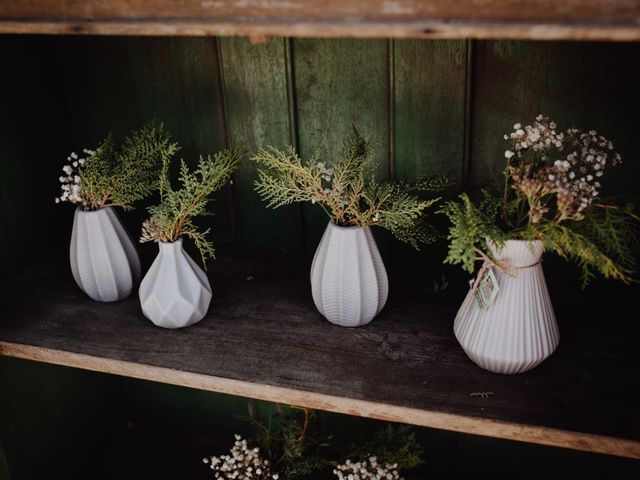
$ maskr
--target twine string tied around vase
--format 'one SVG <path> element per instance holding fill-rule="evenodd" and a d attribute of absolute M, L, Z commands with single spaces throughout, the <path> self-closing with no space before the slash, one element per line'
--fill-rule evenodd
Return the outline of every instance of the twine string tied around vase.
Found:
<path fill-rule="evenodd" d="M 515 266 L 510 264 L 506 261 L 499 260 L 495 260 L 478 248 L 473 249 L 477 255 L 476 260 L 480 260 L 483 262 L 481 267 L 472 282 L 470 287 L 471 291 L 461 308 L 459 314 L 461 317 L 465 314 L 469 306 L 470 299 L 473 299 L 481 281 L 484 276 L 491 268 L 495 268 L 513 278 L 517 278 L 519 270 L 530 269 L 542 263 L 542 256 L 535 262 L 529 265 L 523 266 Z"/>

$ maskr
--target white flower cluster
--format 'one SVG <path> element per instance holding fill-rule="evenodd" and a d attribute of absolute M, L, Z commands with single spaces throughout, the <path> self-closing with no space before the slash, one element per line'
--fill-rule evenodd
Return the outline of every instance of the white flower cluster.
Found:
<path fill-rule="evenodd" d="M 539 114 L 532 125 L 527 125 L 523 127 L 519 122 L 513 126 L 514 132 L 504 136 L 505 140 L 511 139 L 514 143 L 514 151 L 508 149 L 505 153 L 505 157 L 509 159 L 516 154 L 519 158 L 530 149 L 534 151 L 543 151 L 553 147 L 562 150 L 564 135 L 563 133 L 556 133 L 556 123 Z"/>
<path fill-rule="evenodd" d="M 268 460 L 261 458 L 259 454 L 259 448 L 249 449 L 246 441 L 239 435 L 235 435 L 236 440 L 228 455 L 223 455 L 219 457 L 204 458 L 203 462 L 210 465 L 210 468 L 214 471 L 215 479 L 256 480 L 276 480 L 279 478 L 278 474 L 271 474 Z"/>
<path fill-rule="evenodd" d="M 377 457 L 370 457 L 368 460 L 352 463 L 349 459 L 343 464 L 336 467 L 333 471 L 334 475 L 340 480 L 403 480 L 398 472 L 397 468 L 397 464 L 392 464 L 382 465 L 378 464 Z"/>
<path fill-rule="evenodd" d="M 81 186 L 81 181 L 80 172 L 85 165 L 96 152 L 88 149 L 82 149 L 86 157 L 82 158 L 73 151 L 67 158 L 68 164 L 62 168 L 64 175 L 60 176 L 59 180 L 61 184 L 61 195 L 55 199 L 55 203 L 68 202 L 75 204 L 80 204 L 86 208 L 86 200 L 82 197 Z"/>
<path fill-rule="evenodd" d="M 562 133 L 556 133 L 556 124 L 540 114 L 534 123 L 523 127 L 519 124 L 514 124 L 514 132 L 504 137 L 514 141 L 514 149 L 505 151 L 505 156 L 510 162 L 508 170 L 514 182 L 513 187 L 532 201 L 531 222 L 538 223 L 549 209 L 541 200 L 545 195 L 555 194 L 557 199 L 557 207 L 560 219 L 572 218 L 578 220 L 583 218 L 583 210 L 590 206 L 600 193 L 601 185 L 597 179 L 604 174 L 605 167 L 609 164 L 614 166 L 622 162 L 620 155 L 614 152 L 614 144 L 593 130 L 585 133 L 573 127 Z"/>

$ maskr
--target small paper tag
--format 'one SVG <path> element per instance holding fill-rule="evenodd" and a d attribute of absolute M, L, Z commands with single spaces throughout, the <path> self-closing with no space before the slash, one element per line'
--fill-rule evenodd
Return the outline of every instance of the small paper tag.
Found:
<path fill-rule="evenodd" d="M 488 306 L 495 298 L 499 290 L 499 286 L 492 268 L 488 268 L 481 278 L 477 279 L 477 287 L 474 294 L 475 299 L 479 308 L 482 309 Z"/>

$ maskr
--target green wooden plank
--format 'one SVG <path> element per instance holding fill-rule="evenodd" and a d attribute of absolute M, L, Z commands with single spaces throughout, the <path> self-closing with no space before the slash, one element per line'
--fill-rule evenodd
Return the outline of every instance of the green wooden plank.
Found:
<path fill-rule="evenodd" d="M 420 177 L 440 173 L 448 174 L 452 180 L 451 194 L 462 187 L 465 170 L 465 117 L 467 58 L 467 41 L 439 41 L 397 40 L 393 42 L 394 75 L 394 172 L 396 178 L 410 181 Z M 416 265 L 433 267 L 442 257 L 443 250 L 426 245 L 419 253 L 401 242 L 393 241 L 392 246 L 393 262 L 401 266 Z M 444 220 L 430 211 L 427 220 L 439 228 L 446 228 Z M 440 276 L 436 271 L 434 280 Z M 426 278 L 428 284 L 433 278 Z"/>
<path fill-rule="evenodd" d="M 220 41 L 228 128 L 230 141 L 234 144 L 243 145 L 253 152 L 269 144 L 281 148 L 291 143 L 293 136 L 289 113 L 288 76 L 286 39 L 275 38 L 263 44 L 252 44 L 246 38 L 222 38 Z M 239 241 L 241 245 L 277 248 L 294 253 L 301 252 L 300 210 L 298 206 L 283 207 L 277 210 L 267 209 L 254 191 L 254 182 L 257 177 L 255 164 L 247 159 L 242 163 L 235 180 L 236 206 L 236 216 Z"/>
<path fill-rule="evenodd" d="M 58 39 L 57 48 L 62 67 L 68 109 L 69 127 L 72 141 L 68 148 L 72 150 L 94 145 L 112 130 L 118 139 L 153 118 L 163 122 L 183 148 L 175 159 L 182 157 L 193 166 L 200 154 L 214 153 L 225 146 L 225 129 L 221 95 L 216 40 L 208 38 L 66 38 Z M 232 241 L 231 188 L 219 192 L 212 208 L 216 215 L 199 220 L 204 227 L 211 226 L 217 240 Z M 137 212 L 124 216 L 131 233 L 136 237 L 146 213 L 141 207 Z"/>
<path fill-rule="evenodd" d="M 304 40 L 294 41 L 293 57 L 299 141 L 299 150 L 304 159 L 310 157 L 318 149 L 322 158 L 329 159 L 338 155 L 344 137 L 349 134 L 353 125 L 367 138 L 371 138 L 376 145 L 377 177 L 386 178 L 389 172 L 389 90 L 388 75 L 389 59 L 388 42 L 381 40 Z M 305 205 L 305 231 L 307 250 L 313 253 L 328 221 L 320 207 Z"/>
<path fill-rule="evenodd" d="M 395 133 L 394 137 L 395 177 L 401 179 L 410 180 L 436 172 L 449 174 L 458 188 L 462 184 L 464 169 L 465 86 L 467 41 L 438 41 L 396 40 L 394 44 L 394 101 Z"/>
<path fill-rule="evenodd" d="M 637 114 L 640 103 L 640 43 L 623 44 L 599 43 L 490 41 L 478 43 L 474 63 L 473 111 L 471 173 L 473 187 L 481 186 L 490 180 L 491 170 L 499 171 L 504 165 L 503 151 L 508 147 L 502 135 L 510 131 L 515 122 L 529 123 L 539 113 L 549 114 L 562 129 L 574 126 L 583 129 L 593 128 L 613 141 L 626 163 L 609 171 L 606 180 L 611 192 L 621 194 L 637 194 L 640 177 L 640 144 L 637 140 Z"/>

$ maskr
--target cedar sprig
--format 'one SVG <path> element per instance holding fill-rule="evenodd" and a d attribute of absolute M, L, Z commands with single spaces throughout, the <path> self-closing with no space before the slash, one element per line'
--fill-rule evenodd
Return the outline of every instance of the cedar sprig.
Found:
<path fill-rule="evenodd" d="M 598 274 L 608 279 L 615 279 L 627 283 L 633 282 L 637 264 L 640 220 L 635 204 L 618 205 L 614 200 L 601 197 L 601 182 L 607 168 L 621 163 L 621 156 L 614 151 L 613 143 L 592 129 L 586 133 L 572 127 L 560 133 L 554 122 L 540 114 L 531 125 L 516 124 L 512 133 L 504 136 L 511 142 L 511 148 L 505 152 L 506 161 L 503 173 L 503 184 L 482 191 L 482 201 L 474 203 L 467 194 L 461 194 L 457 200 L 446 202 L 440 211 L 449 217 L 451 224 L 448 237 L 449 247 L 446 263 L 459 264 L 469 272 L 473 272 L 478 250 L 490 255 L 488 240 L 500 247 L 507 240 L 541 240 L 545 250 L 577 264 L 580 269 L 583 288 Z"/>
<path fill-rule="evenodd" d="M 412 184 L 404 182 L 375 181 L 374 176 L 373 145 L 355 130 L 347 137 L 337 158 L 329 161 L 321 161 L 318 152 L 304 162 L 291 146 L 284 150 L 273 147 L 266 147 L 251 157 L 262 167 L 258 171 L 258 178 L 255 183 L 255 189 L 269 207 L 276 208 L 298 202 L 308 202 L 319 205 L 334 224 L 341 226 L 351 226 L 368 227 L 376 225 L 388 230 L 399 239 L 410 244 L 416 248 L 435 239 L 435 235 L 424 223 L 424 214 L 440 198 L 422 199 L 416 192 L 441 192 L 450 184 L 445 176 L 437 175 Z"/>
<path fill-rule="evenodd" d="M 213 243 L 207 238 L 211 229 L 200 230 L 193 221 L 195 217 L 212 214 L 207 210 L 211 194 L 229 182 L 232 174 L 238 165 L 245 150 L 232 148 L 205 157 L 200 156 L 197 168 L 191 171 L 183 159 L 180 164 L 179 179 L 180 187 L 176 189 L 172 187 L 169 176 L 170 164 L 169 159 L 163 161 L 159 185 L 160 203 L 147 209 L 151 217 L 143 223 L 140 241 L 172 242 L 182 237 L 190 238 L 194 242 L 200 253 L 204 264 L 207 258 L 215 256 Z"/>
<path fill-rule="evenodd" d="M 110 206 L 130 210 L 134 203 L 150 195 L 157 187 L 158 173 L 163 162 L 169 160 L 179 149 L 178 145 L 172 141 L 169 133 L 164 130 L 163 124 L 152 121 L 147 124 L 124 139 L 123 143 L 119 148 L 110 133 L 95 150 L 83 149 L 84 156 L 80 156 L 74 152 L 68 158 L 68 164 L 63 167 L 64 175 L 59 178 L 63 188 L 61 195 L 55 202 L 70 202 L 78 205 L 84 210 L 93 210 Z"/>

